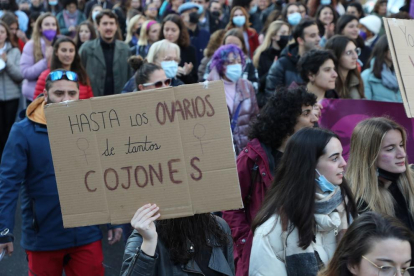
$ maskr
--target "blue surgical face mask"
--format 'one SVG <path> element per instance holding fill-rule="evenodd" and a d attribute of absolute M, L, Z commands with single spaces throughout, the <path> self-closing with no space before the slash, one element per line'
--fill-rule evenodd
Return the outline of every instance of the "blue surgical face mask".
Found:
<path fill-rule="evenodd" d="M 48 1 L 49 5 L 54 6 L 58 5 L 58 1 L 53 0 L 49 0 L 51 1 Z"/>
<path fill-rule="evenodd" d="M 302 18 L 300 13 L 296 12 L 295 13 L 289 14 L 288 17 L 288 23 L 292 26 L 294 26 L 298 25 Z"/>
<path fill-rule="evenodd" d="M 92 13 L 92 17 L 93 21 L 96 21 L 96 16 L 101 12 L 99 11 L 95 11 Z"/>
<path fill-rule="evenodd" d="M 259 6 L 255 5 L 249 10 L 249 14 L 253 14 L 257 12 L 258 8 L 258 7 Z"/>
<path fill-rule="evenodd" d="M 323 193 L 330 193 L 334 191 L 336 187 L 336 186 L 327 180 L 325 176 L 321 175 L 317 169 L 316 171 L 319 176 L 315 179 Z"/>
<path fill-rule="evenodd" d="M 246 22 L 246 18 L 243 14 L 243 16 L 237 16 L 232 18 L 234 19 L 232 19 L 234 24 L 238 27 L 242 27 L 245 23 Z"/>
<path fill-rule="evenodd" d="M 331 4 L 331 0 L 320 0 L 320 4 L 323 5 L 330 5 Z"/>
<path fill-rule="evenodd" d="M 178 63 L 175 61 L 162 61 L 161 63 L 161 67 L 162 67 L 167 77 L 167 78 L 171 78 L 171 79 L 176 77 L 177 72 L 178 68 Z"/>
<path fill-rule="evenodd" d="M 235 83 L 238 81 L 242 74 L 242 68 L 241 64 L 230 64 L 232 65 L 227 65 L 226 71 L 225 73 L 226 77 L 234 83 Z"/>

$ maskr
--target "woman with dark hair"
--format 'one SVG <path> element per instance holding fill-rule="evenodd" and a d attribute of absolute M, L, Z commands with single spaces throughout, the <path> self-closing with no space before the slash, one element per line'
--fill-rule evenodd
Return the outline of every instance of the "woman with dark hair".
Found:
<path fill-rule="evenodd" d="M 20 85 L 23 78 L 21 74 L 19 64 L 21 55 L 17 44 L 10 40 L 11 34 L 9 28 L 4 22 L 0 21 L 0 97 L 0 154 L 1 157 L 11 129 L 16 117 L 19 105 L 19 99 L 21 95 L 21 87 Z"/>
<path fill-rule="evenodd" d="M 172 80 L 166 77 L 165 73 L 161 66 L 153 63 L 149 63 L 140 56 L 131 56 L 128 60 L 129 65 L 132 67 L 135 73 L 134 75 L 128 82 L 124 87 L 122 93 L 126 93 L 130 92 L 148 90 L 171 86 Z"/>
<path fill-rule="evenodd" d="M 228 44 L 220 47 L 215 53 L 212 58 L 210 67 L 211 71 L 207 79 L 208 81 L 219 80 L 223 80 L 226 97 L 226 101 L 229 112 L 236 155 L 238 155 L 248 142 L 248 134 L 249 124 L 252 119 L 255 118 L 258 112 L 257 99 L 256 101 L 255 91 L 251 82 L 242 78 L 243 67 L 244 67 L 246 63 L 244 54 L 240 48 L 232 44 Z"/>
<path fill-rule="evenodd" d="M 320 5 L 316 13 L 316 20 L 319 31 L 319 34 L 321 38 L 320 44 L 321 48 L 325 46 L 327 40 L 334 35 L 335 27 L 338 18 L 338 14 L 337 13 L 333 8 L 332 6 L 328 5 Z"/>
<path fill-rule="evenodd" d="M 76 8 L 78 4 L 77 0 L 65 0 L 64 3 L 64 10 L 59 13 L 56 17 L 57 18 L 60 29 L 61 34 L 73 38 L 76 36 L 76 26 L 80 24 L 82 22 L 86 20 L 86 18 L 84 14 Z"/>
<path fill-rule="evenodd" d="M 335 34 L 344 35 L 356 42 L 357 47 L 360 48 L 359 62 L 361 67 L 365 67 L 371 54 L 371 50 L 370 47 L 366 46 L 364 41 L 359 34 L 359 22 L 358 18 L 352 15 L 345 14 L 340 17 L 339 18 L 336 25 L 336 29 Z"/>
<path fill-rule="evenodd" d="M 131 225 L 135 229 L 127 242 L 124 254 L 124 259 L 121 270 L 121 276 L 136 276 L 144 274 L 150 276 L 179 275 L 234 275 L 233 250 L 230 229 L 224 220 L 209 213 L 195 215 L 188 217 L 155 221 L 160 217 L 159 208 L 154 204 L 147 204 L 138 209 L 131 221 Z"/>
<path fill-rule="evenodd" d="M 288 3 L 283 9 L 281 15 L 282 18 L 281 19 L 286 22 L 289 23 L 291 29 L 297 25 L 298 25 L 301 20 L 303 19 L 299 11 L 299 7 L 297 3 Z"/>
<path fill-rule="evenodd" d="M 186 84 L 197 83 L 198 79 L 197 72 L 198 63 L 197 65 L 196 49 L 190 44 L 190 39 L 188 31 L 183 21 L 180 16 L 175 14 L 171 14 L 164 18 L 161 28 L 159 40 L 166 39 L 171 42 L 177 44 L 180 48 L 181 55 L 180 58 L 181 59 L 177 72 L 177 76 L 180 80 Z"/>
<path fill-rule="evenodd" d="M 20 10 L 16 2 L 16 0 L 2 0 L 0 3 L 0 17 L 6 12 L 10 12 L 14 13 L 17 17 L 19 25 L 20 30 L 24 32 L 26 32 L 28 28 L 29 20 L 29 19 L 26 13 Z"/>
<path fill-rule="evenodd" d="M 87 99 L 93 97 L 93 92 L 90 83 L 89 78 L 81 62 L 79 54 L 75 42 L 71 39 L 67 37 L 62 37 L 57 40 L 54 44 L 53 49 L 53 54 L 51 60 L 50 68 L 42 72 L 39 77 L 37 81 L 34 94 L 34 98 L 43 93 L 46 84 L 46 80 L 50 72 L 57 69 L 62 69 L 75 72 L 78 76 L 79 80 L 79 99 Z"/>
<path fill-rule="evenodd" d="M 317 102 L 321 102 L 325 98 L 339 98 L 335 90 L 335 85 L 336 79 L 338 75 L 336 71 L 336 67 L 337 59 L 331 51 L 321 50 L 311 50 L 302 57 L 300 59 L 298 63 L 299 72 L 302 79 L 306 82 L 307 86 L 307 90 L 317 96 Z"/>
<path fill-rule="evenodd" d="M 396 275 L 409 276 L 414 274 L 414 270 L 412 258 L 412 252 L 414 248 L 414 237 L 412 232 L 399 221 L 393 217 L 372 212 L 368 212 L 359 216 L 351 225 L 340 242 L 334 255 L 328 266 L 318 276 L 356 276 L 379 275 Z"/>
<path fill-rule="evenodd" d="M 226 33 L 227 32 L 223 29 L 219 29 L 211 35 L 209 42 L 204 50 L 204 56 L 198 68 L 198 79 L 199 81 L 203 81 L 207 78 L 208 74 L 208 73 L 206 77 L 204 77 L 206 72 L 210 71 L 208 67 L 210 63 L 212 57 L 214 53 L 222 44 L 223 39 Z"/>
<path fill-rule="evenodd" d="M 88 21 L 83 21 L 77 28 L 77 34 L 74 40 L 78 50 L 79 50 L 83 43 L 87 41 L 96 39 L 97 36 L 96 31 L 93 25 Z"/>
<path fill-rule="evenodd" d="M 384 34 L 378 41 L 374 47 L 368 68 L 362 72 L 361 76 L 364 84 L 365 94 L 366 98 L 370 100 L 393 102 L 402 102 L 402 99 L 392 60 L 387 38 Z"/>
<path fill-rule="evenodd" d="M 250 261 L 249 275 L 306 275 L 316 276 L 320 268 L 327 264 L 332 257 L 341 238 L 357 214 L 356 208 L 351 191 L 343 177 L 346 163 L 342 155 L 342 146 L 338 136 L 330 131 L 318 128 L 303 128 L 294 134 L 289 140 L 279 164 L 271 187 L 267 192 L 263 203 L 252 224 L 252 231 L 254 235 Z"/>
<path fill-rule="evenodd" d="M 327 41 L 325 48 L 327 50 L 331 50 L 334 54 L 338 62 L 337 67 L 338 78 L 336 80 L 335 89 L 340 98 L 360 99 L 365 98 L 364 93 L 364 84 L 362 80 L 357 66 L 357 62 L 360 50 L 355 44 L 355 42 L 346 36 L 340 35 L 336 35 Z"/>
<path fill-rule="evenodd" d="M 226 27 L 226 31 L 235 28 L 239 28 L 243 33 L 244 38 L 249 57 L 252 58 L 255 51 L 259 45 L 258 36 L 257 32 L 254 29 L 250 28 L 249 15 L 243 7 L 239 6 L 236 6 L 232 8 L 230 15 L 230 21 Z"/>
<path fill-rule="evenodd" d="M 237 158 L 237 170 L 239 175 L 240 187 L 244 208 L 237 210 L 223 212 L 223 217 L 229 225 L 232 231 L 233 241 L 236 246 L 234 252 L 236 271 L 237 276 L 248 276 L 250 253 L 253 235 L 250 229 L 251 224 L 259 209 L 266 193 L 271 184 L 288 140 L 290 136 L 299 130 L 305 127 L 313 127 L 318 120 L 313 111 L 313 107 L 316 102 L 316 96 L 307 92 L 304 87 L 289 89 L 282 89 L 269 99 L 267 104 L 261 109 L 256 119 L 251 123 L 249 135 L 250 140 L 245 148 Z"/>
<path fill-rule="evenodd" d="M 13 44 L 18 45 L 20 52 L 22 52 L 25 44 L 28 40 L 25 33 L 19 29 L 19 26 L 18 21 L 16 17 L 13 13 L 9 12 L 5 12 L 1 17 L 1 21 L 5 22 L 8 26 L 10 31 L 10 35 L 9 39 Z"/>
<path fill-rule="evenodd" d="M 357 17 L 358 20 L 364 17 L 365 15 L 362 5 L 358 2 L 353 2 L 349 3 L 346 10 L 346 14 L 352 15 L 356 17 Z"/>

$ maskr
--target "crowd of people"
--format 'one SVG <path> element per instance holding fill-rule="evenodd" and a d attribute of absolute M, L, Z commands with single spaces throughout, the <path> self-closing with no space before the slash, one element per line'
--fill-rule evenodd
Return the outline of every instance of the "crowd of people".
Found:
<path fill-rule="evenodd" d="M 19 194 L 21 198 L 23 223 L 21 246 L 26 250 L 30 275 L 78 275 L 103 275 L 102 234 L 97 225 L 64 229 L 44 111 L 45 104 L 218 80 L 223 81 L 244 208 L 177 219 L 158 220 L 160 211 L 156 203 L 150 203 L 137 210 L 129 225 L 108 225 L 109 244 L 116 243 L 124 235 L 126 243 L 121 275 L 306 275 L 338 276 L 343 275 L 414 275 L 411 258 L 414 251 L 414 175 L 408 164 L 406 129 L 392 119 L 383 117 L 366 119 L 358 124 L 353 131 L 348 162 L 344 160 L 342 144 L 336 133 L 318 126 L 323 99 L 351 99 L 365 101 L 403 102 L 381 17 L 411 19 L 414 13 L 409 0 L 394 15 L 388 12 L 386 0 L 377 0 L 371 12 L 359 1 L 315 0 L 301 1 L 231 0 L 118 0 L 0 0 L 0 165 L 0 256 L 13 253 L 14 217 Z"/>

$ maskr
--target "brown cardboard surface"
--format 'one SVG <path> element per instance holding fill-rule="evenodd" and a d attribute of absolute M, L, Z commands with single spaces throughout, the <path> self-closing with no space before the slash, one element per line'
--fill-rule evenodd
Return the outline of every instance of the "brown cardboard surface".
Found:
<path fill-rule="evenodd" d="M 160 206 L 161 219 L 188 216 L 199 213 L 242 208 L 242 204 L 223 83 L 217 81 L 155 90 L 95 98 L 49 105 L 45 109 L 49 135 L 63 219 L 64 227 L 73 227 L 106 223 L 128 223 L 138 208 L 147 203 L 155 203 Z"/>
<path fill-rule="evenodd" d="M 406 20 L 391 18 L 383 18 L 384 25 L 394 66 L 406 114 L 408 118 L 413 118 L 414 112 L 414 20 Z"/>

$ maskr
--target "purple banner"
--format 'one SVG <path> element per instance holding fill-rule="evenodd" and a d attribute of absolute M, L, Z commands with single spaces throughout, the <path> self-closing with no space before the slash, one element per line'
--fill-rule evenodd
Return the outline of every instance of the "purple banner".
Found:
<path fill-rule="evenodd" d="M 321 127 L 329 129 L 335 132 L 340 138 L 343 148 L 343 155 L 346 160 L 348 160 L 351 136 L 354 128 L 360 121 L 372 117 L 377 117 L 386 116 L 404 126 L 407 132 L 407 152 L 409 163 L 414 163 L 414 132 L 413 119 L 407 118 L 404 108 L 403 103 L 394 103 L 364 100 L 326 99 L 322 103 L 323 107 L 322 111 L 322 115 L 319 123 Z M 370 139 L 370 137 L 366 137 L 366 139 Z"/>

